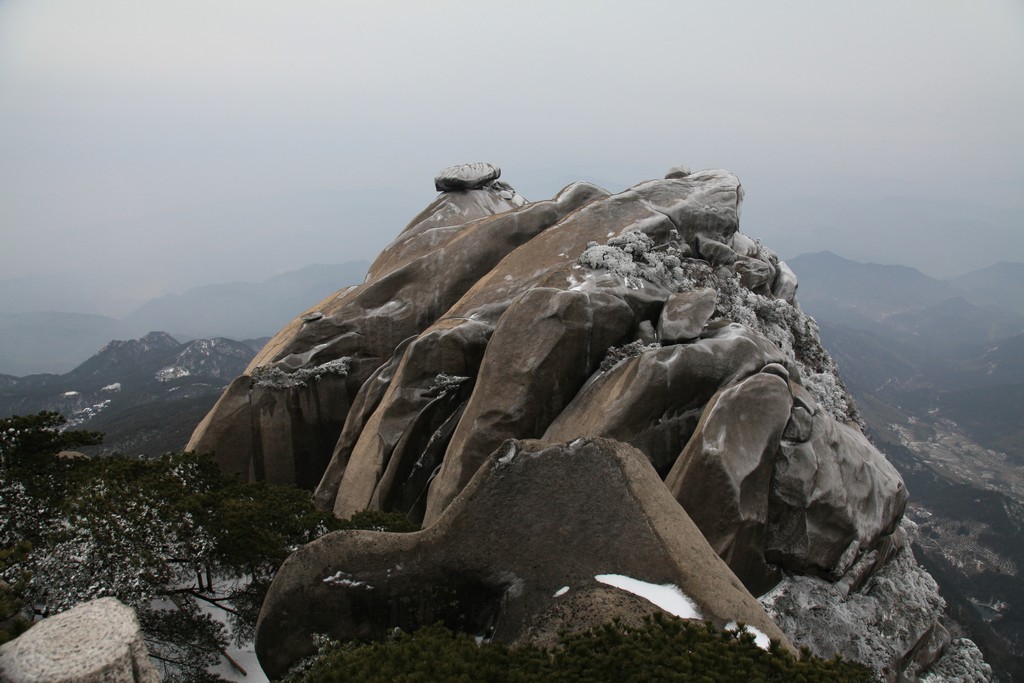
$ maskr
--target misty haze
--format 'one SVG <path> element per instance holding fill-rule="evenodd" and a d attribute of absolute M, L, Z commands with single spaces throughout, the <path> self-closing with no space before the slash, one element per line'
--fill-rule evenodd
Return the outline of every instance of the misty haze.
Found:
<path fill-rule="evenodd" d="M 392 680 L 407 664 L 439 680 L 678 675 L 740 681 L 772 671 L 783 680 L 1024 680 L 1024 111 L 1024 5 L 1014 0 L 942 3 L 585 2 L 280 3 L 0 1 L 0 680 L 58 679 L 63 668 L 134 671 L 127 680 Z M 61 663 L 99 632 L 114 633 L 103 654 Z"/>

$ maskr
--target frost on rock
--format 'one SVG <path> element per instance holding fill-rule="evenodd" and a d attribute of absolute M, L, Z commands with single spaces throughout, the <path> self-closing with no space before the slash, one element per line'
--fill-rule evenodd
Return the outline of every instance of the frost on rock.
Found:
<path fill-rule="evenodd" d="M 515 442 L 513 441 L 507 442 L 505 453 L 496 460 L 494 467 L 498 469 L 511 465 L 515 459 L 518 453 Z"/>
<path fill-rule="evenodd" d="M 633 229 L 611 238 L 603 245 L 593 242 L 589 243 L 586 250 L 578 257 L 578 264 L 593 269 L 604 269 L 623 278 L 627 287 L 643 288 L 642 280 L 667 285 L 685 276 L 680 267 L 681 263 L 680 250 L 671 244 L 656 246 L 652 238 L 639 230 Z"/>
<path fill-rule="evenodd" d="M 882 677 L 895 676 L 899 661 L 940 618 L 945 605 L 934 580 L 914 559 L 910 546 L 916 526 L 905 520 L 903 527 L 906 537 L 898 553 L 856 592 L 846 596 L 840 585 L 812 576 L 789 575 L 774 589 L 760 598 L 761 605 L 798 648 L 806 646 L 817 656 L 828 658 L 838 655 L 870 666 Z"/>
<path fill-rule="evenodd" d="M 840 422 L 860 421 L 854 402 L 840 379 L 837 366 L 821 344 L 817 323 L 797 307 L 784 300 L 764 296 L 743 287 L 737 276 L 723 277 L 715 273 L 711 286 L 719 292 L 715 317 L 727 319 L 745 326 L 759 333 L 782 350 L 799 371 L 801 381 L 822 408 Z"/>
<path fill-rule="evenodd" d="M 430 396 L 443 397 L 454 391 L 457 391 L 460 386 L 472 378 L 465 376 L 451 375 L 444 373 L 438 373 L 427 392 Z"/>
<path fill-rule="evenodd" d="M 959 638 L 952 641 L 942 656 L 930 670 L 919 679 L 924 683 L 951 683 L 965 681 L 992 681 L 992 669 L 984 660 L 983 655 L 975 643 L 967 638 Z"/>
<path fill-rule="evenodd" d="M 788 301 L 753 291 L 743 284 L 740 274 L 727 267 L 715 269 L 705 260 L 683 256 L 686 245 L 672 241 L 660 246 L 646 233 L 633 229 L 612 237 L 604 244 L 590 243 L 578 260 L 578 265 L 593 269 L 603 269 L 622 278 L 628 287 L 642 288 L 645 280 L 681 292 L 707 287 L 716 290 L 718 297 L 713 320 L 728 320 L 745 326 L 761 334 L 781 349 L 800 373 L 800 380 L 822 407 L 837 420 L 860 422 L 854 402 L 839 378 L 837 367 L 820 342 L 818 327 L 814 320 Z M 611 350 L 600 368 L 606 370 L 625 358 L 642 353 L 645 349 L 635 343 Z M 749 250 L 761 254 L 767 263 L 778 257 L 749 238 Z M 677 232 L 671 238 L 678 240 Z"/>
<path fill-rule="evenodd" d="M 352 588 L 360 588 L 369 591 L 375 588 L 366 582 L 351 578 L 351 575 L 339 570 L 334 574 L 323 579 L 323 582 L 330 585 Z"/>
<path fill-rule="evenodd" d="M 600 368 L 602 372 L 607 371 L 622 361 L 632 357 L 638 356 L 646 351 L 658 348 L 662 345 L 658 343 L 644 344 L 643 340 L 636 340 L 622 346 L 609 348 L 605 357 L 602 361 Z"/>
<path fill-rule="evenodd" d="M 333 375 L 345 377 L 351 369 L 351 357 L 343 357 L 309 368 L 301 368 L 293 372 L 287 372 L 276 366 L 258 366 L 251 372 L 251 381 L 253 387 L 273 389 L 280 389 L 306 386 L 311 381 L 319 381 L 324 375 Z"/>

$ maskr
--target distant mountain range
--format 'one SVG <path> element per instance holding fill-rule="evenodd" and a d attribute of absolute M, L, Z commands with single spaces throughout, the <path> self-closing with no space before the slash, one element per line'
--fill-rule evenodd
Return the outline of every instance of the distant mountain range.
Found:
<path fill-rule="evenodd" d="M 47 374 L 16 377 L 0 374 L 0 415 L 28 415 L 44 410 L 58 411 L 68 419 L 71 426 L 105 432 L 105 440 L 102 446 L 85 449 L 93 453 L 114 452 L 130 455 L 155 455 L 184 448 L 195 426 L 212 406 L 225 386 L 244 369 L 266 338 L 244 343 L 223 338 L 201 339 L 182 344 L 165 332 L 152 332 L 138 339 L 109 342 L 97 353 L 70 372 L 62 375 Z"/>
<path fill-rule="evenodd" d="M 0 313 L 0 373 L 19 376 L 40 373 L 62 373 L 70 371 L 88 358 L 109 340 L 139 337 L 152 330 L 167 330 L 178 339 L 223 337 L 241 339 L 270 336 L 307 307 L 345 286 L 362 282 L 369 265 L 365 260 L 332 265 L 315 264 L 256 283 L 239 282 L 205 286 L 153 299 L 121 319 L 59 311 L 43 311 Z"/>
<path fill-rule="evenodd" d="M 985 267 L 997 258 L 1018 261 L 1022 259 L 1020 226 L 1024 220 L 1024 210 L 991 199 L 977 200 L 924 198 L 909 196 L 892 196 L 881 198 L 807 196 L 782 199 L 768 191 L 764 200 L 747 199 L 744 203 L 744 220 L 757 227 L 757 235 L 779 253 L 787 256 L 823 249 L 830 249 L 854 260 L 865 261 L 883 257 L 890 263 L 909 265 L 922 271 L 944 278 Z M 1003 245 L 1001 251 L 993 251 L 993 244 Z"/>
<path fill-rule="evenodd" d="M 1024 263 L 1002 263 L 947 281 L 935 280 L 911 268 L 860 263 L 826 252 L 802 255 L 787 261 L 800 278 L 798 297 L 802 307 L 819 321 L 822 341 L 840 367 L 842 378 L 856 399 L 872 439 L 899 469 L 911 493 L 910 517 L 920 525 L 919 558 L 937 580 L 954 616 L 971 630 L 971 637 L 985 650 L 987 660 L 1001 670 L 1024 677 L 1024 549 L 1020 542 L 1024 525 Z"/>

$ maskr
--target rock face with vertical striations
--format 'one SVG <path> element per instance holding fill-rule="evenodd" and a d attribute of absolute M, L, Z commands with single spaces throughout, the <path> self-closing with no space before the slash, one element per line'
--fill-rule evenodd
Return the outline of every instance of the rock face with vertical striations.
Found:
<path fill-rule="evenodd" d="M 674 168 L 665 178 L 645 181 L 615 195 L 583 182 L 570 185 L 549 200 L 528 202 L 498 178 L 501 170 L 488 163 L 445 168 L 434 181 L 441 194 L 376 259 L 364 284 L 342 290 L 309 308 L 273 338 L 197 429 L 188 447 L 212 452 L 225 469 L 251 479 L 296 484 L 312 490 L 317 504 L 343 517 L 366 508 L 402 512 L 427 529 L 403 540 L 327 540 L 299 553 L 270 595 L 331 592 L 316 582 L 348 552 L 364 559 L 331 572 L 367 572 L 381 582 L 387 561 L 361 548 L 393 545 L 404 553 L 445 554 L 435 540 L 471 491 L 507 489 L 501 498 L 510 507 L 537 482 L 513 467 L 498 475 L 493 455 L 508 439 L 531 440 L 530 452 L 563 453 L 590 439 L 642 454 L 658 486 L 721 559 L 721 569 L 749 595 L 760 595 L 782 580 L 813 579 L 855 595 L 896 558 L 913 563 L 898 528 L 908 496 L 900 476 L 862 434 L 855 408 L 819 340 L 816 325 L 797 305 L 797 277 L 776 254 L 740 231 L 741 183 L 729 171 Z M 340 634 L 374 632 L 385 623 L 364 622 L 338 598 L 338 617 L 309 617 L 289 612 L 289 598 L 269 598 L 261 622 L 261 656 L 308 651 L 308 637 L 293 649 L 289 633 L 319 629 Z M 885 661 L 865 662 L 881 671 L 924 670 L 945 646 L 933 613 L 906 626 L 907 636 Z M 497 577 L 497 564 L 469 569 L 473 582 L 455 585 L 428 571 L 401 590 L 470 591 L 486 606 L 518 589 Z M 557 467 L 558 484 L 583 497 L 606 486 L 601 467 Z M 552 560 L 553 548 L 539 543 L 523 545 L 535 566 Z M 590 561 L 599 561 L 610 532 L 594 528 Z M 489 531 L 495 538 L 515 536 L 514 519 Z M 784 624 L 801 622 L 781 606 L 772 613 Z M 535 629 L 524 615 L 517 634 Z M 661 514 L 639 502 L 641 516 Z M 566 528 L 586 523 L 569 514 Z M 710 602 L 703 613 L 720 614 Z M 298 561 L 306 573 L 290 573 Z"/>

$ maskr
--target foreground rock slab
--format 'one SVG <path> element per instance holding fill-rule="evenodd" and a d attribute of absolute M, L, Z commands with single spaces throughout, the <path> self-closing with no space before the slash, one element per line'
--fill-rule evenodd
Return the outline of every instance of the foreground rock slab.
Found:
<path fill-rule="evenodd" d="M 409 630 L 441 621 L 456 629 L 503 642 L 552 642 L 556 629 L 583 629 L 605 622 L 612 614 L 602 606 L 614 600 L 616 616 L 628 618 L 660 609 L 653 603 L 633 597 L 611 600 L 616 590 L 600 583 L 595 576 L 614 574 L 661 586 L 669 584 L 688 597 L 697 613 L 721 629 L 730 621 L 745 622 L 790 647 L 787 639 L 716 553 L 664 485 L 645 455 L 628 444 L 594 437 L 565 444 L 509 440 L 494 453 L 434 525 L 412 535 L 362 531 L 335 532 L 304 546 L 284 563 L 269 591 L 257 624 L 256 651 L 269 676 L 279 676 L 292 664 L 315 651 L 313 635 L 320 632 L 336 639 L 383 637 L 394 626 Z"/>
<path fill-rule="evenodd" d="M 114 598 L 101 598 L 78 606 L 68 611 L 42 621 L 15 640 L 0 646 L 0 683 L 159 683 L 160 677 L 150 662 L 134 611 Z"/>

